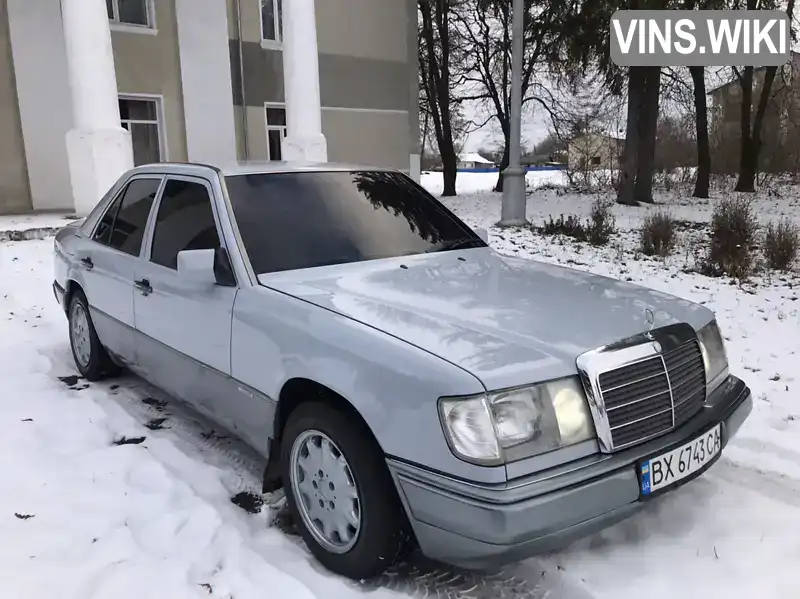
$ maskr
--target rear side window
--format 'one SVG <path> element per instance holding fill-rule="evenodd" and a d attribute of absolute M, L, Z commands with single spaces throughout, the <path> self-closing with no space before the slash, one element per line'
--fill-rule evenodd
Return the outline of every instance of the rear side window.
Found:
<path fill-rule="evenodd" d="M 115 191 L 119 186 L 116 182 L 106 193 L 100 201 L 82 223 L 80 227 L 83 232 L 87 235 L 91 235 L 92 230 L 93 231 L 103 215 L 107 212 L 112 199 L 108 196 L 118 197 Z"/>
<path fill-rule="evenodd" d="M 122 201 L 123 194 L 119 194 L 115 200 L 110 205 L 103 215 L 93 237 L 93 240 L 104 245 L 109 245 L 115 219 Z"/>
<path fill-rule="evenodd" d="M 151 253 L 151 262 L 173 269 L 177 269 L 177 255 L 181 250 L 216 249 L 220 247 L 220 241 L 215 222 L 210 195 L 204 184 L 180 180 L 168 180 L 164 190 L 158 211 Z"/>
<path fill-rule="evenodd" d="M 151 208 L 161 182 L 159 178 L 141 178 L 132 180 L 110 205 L 102 217 L 94 234 L 93 239 L 99 243 L 110 246 L 132 255 L 138 255 L 140 252 L 144 231 Z"/>
<path fill-rule="evenodd" d="M 128 254 L 138 256 L 141 248 L 144 232 L 151 209 L 161 183 L 161 179 L 153 178 L 142 178 L 131 181 L 121 196 L 121 202 L 115 218 L 108 245 Z"/>

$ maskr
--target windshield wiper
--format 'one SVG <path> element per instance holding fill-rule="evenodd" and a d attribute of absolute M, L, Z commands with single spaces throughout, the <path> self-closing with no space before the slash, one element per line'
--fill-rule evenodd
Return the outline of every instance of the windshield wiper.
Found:
<path fill-rule="evenodd" d="M 486 247 L 486 244 L 480 238 L 462 238 L 445 242 L 428 250 L 426 253 L 430 253 L 458 249 L 463 249 L 479 247 Z"/>

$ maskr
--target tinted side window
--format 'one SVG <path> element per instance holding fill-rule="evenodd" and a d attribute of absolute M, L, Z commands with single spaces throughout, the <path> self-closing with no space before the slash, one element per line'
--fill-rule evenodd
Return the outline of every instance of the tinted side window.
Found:
<path fill-rule="evenodd" d="M 94 234 L 93 239 L 99 243 L 105 245 L 109 245 L 115 219 L 123 198 L 124 192 L 119 194 L 115 200 L 111 203 L 106 211 L 103 215 Z"/>
<path fill-rule="evenodd" d="M 206 187 L 202 184 L 176 180 L 168 180 L 159 206 L 153 240 L 151 255 L 151 262 L 177 270 L 177 254 L 182 250 L 215 249 L 221 246 L 212 209 L 211 199 Z"/>
<path fill-rule="evenodd" d="M 122 194 L 122 201 L 114 222 L 109 245 L 131 255 L 139 256 L 145 228 L 154 200 L 161 183 L 161 179 L 143 178 L 133 180 Z"/>

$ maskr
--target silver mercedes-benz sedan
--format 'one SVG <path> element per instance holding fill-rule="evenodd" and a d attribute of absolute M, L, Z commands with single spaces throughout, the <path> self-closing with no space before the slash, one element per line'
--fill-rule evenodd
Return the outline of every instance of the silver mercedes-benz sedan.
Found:
<path fill-rule="evenodd" d="M 136 168 L 124 175 L 86 219 L 59 232 L 55 241 L 55 295 L 68 317 L 71 348 L 80 374 L 91 381 L 128 368 L 247 440 L 265 458 L 264 491 L 283 489 L 310 551 L 330 570 L 352 578 L 374 577 L 416 544 L 427 556 L 469 568 L 495 565 L 552 549 L 627 517 L 651 499 L 696 477 L 713 464 L 753 407 L 749 389 L 729 372 L 723 340 L 712 312 L 699 305 L 613 279 L 501 255 L 409 177 L 393 171 L 345 166 L 271 163 L 222 169 L 196 164 L 163 164 Z"/>

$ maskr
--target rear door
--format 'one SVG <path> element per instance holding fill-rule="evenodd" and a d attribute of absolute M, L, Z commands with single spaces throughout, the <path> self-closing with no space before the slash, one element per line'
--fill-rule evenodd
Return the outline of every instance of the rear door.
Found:
<path fill-rule="evenodd" d="M 120 359 L 135 367 L 133 284 L 136 265 L 140 258 L 146 226 L 150 212 L 163 180 L 161 176 L 142 175 L 131 179 L 109 205 L 91 235 L 91 239 L 84 239 L 76 250 L 82 275 L 82 283 L 89 305 L 93 323 L 102 344 Z"/>
<path fill-rule="evenodd" d="M 168 176 L 152 222 L 152 232 L 144 258 L 136 267 L 134 302 L 137 350 L 148 379 L 173 394 L 195 405 L 200 410 L 227 425 L 231 424 L 214 402 L 230 400 L 230 354 L 231 318 L 237 287 L 216 285 L 201 287 L 180 277 L 177 270 L 177 255 L 181 250 L 214 249 L 221 247 L 222 237 L 210 182 L 204 179 L 180 176 Z"/>

